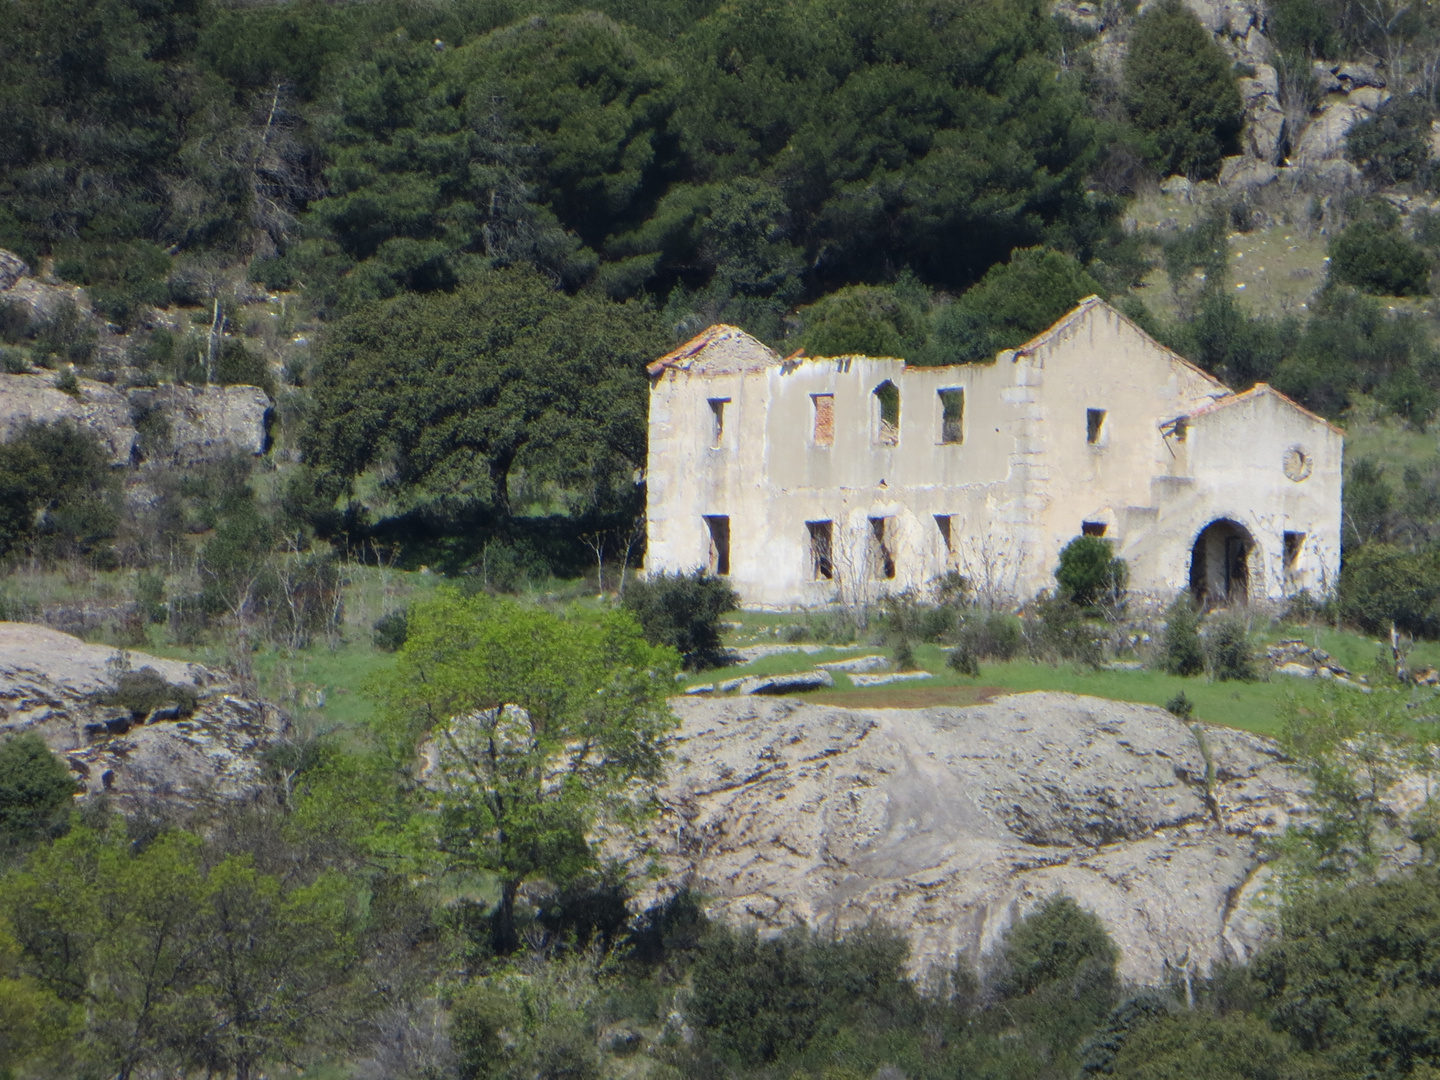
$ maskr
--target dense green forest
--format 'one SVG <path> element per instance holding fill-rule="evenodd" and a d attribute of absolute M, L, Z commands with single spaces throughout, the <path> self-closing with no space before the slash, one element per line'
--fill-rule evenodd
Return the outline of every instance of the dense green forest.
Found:
<path fill-rule="evenodd" d="M 254 382 L 277 394 L 282 441 L 304 459 L 285 479 L 288 520 L 341 546 L 401 545 L 408 563 L 469 567 L 486 539 L 509 546 L 511 562 L 570 573 L 584 556 L 578 532 L 622 528 L 642 503 L 644 395 L 639 363 L 715 321 L 732 321 L 788 351 L 898 353 L 917 363 L 982 362 L 1047 325 L 1079 297 L 1097 292 L 1238 389 L 1263 378 L 1331 418 L 1360 405 L 1423 427 L 1440 402 L 1440 361 L 1429 316 L 1372 296 L 1427 294 L 1440 231 L 1422 211 L 1405 219 L 1361 188 L 1267 209 L 1244 191 L 1222 196 L 1182 228 L 1152 233 L 1126 226 L 1127 205 L 1171 172 L 1203 180 L 1241 147 L 1240 66 L 1179 3 L 1106 12 L 1099 30 L 1127 37 L 1123 64 L 1097 60 L 1097 33 L 1030 0 L 895 2 L 423 2 L 234 4 L 19 0 L 0 9 L 0 244 L 57 279 L 80 284 L 120 337 L 121 367 L 81 320 L 2 318 L 6 371 L 58 366 L 129 381 Z M 1310 60 L 1380 54 L 1399 94 L 1351 134 L 1349 155 L 1373 182 L 1421 193 L 1429 182 L 1429 15 L 1406 8 L 1383 32 L 1350 0 L 1286 0 L 1271 11 L 1271 34 L 1288 101 L 1316 102 Z M 1231 239 L 1270 219 L 1331 236 L 1328 277 L 1310 309 L 1255 314 L 1237 304 L 1226 263 Z M 255 291 L 279 297 L 296 341 L 225 334 L 195 361 L 204 326 L 239 329 Z M 1356 520 L 1346 542 L 1411 542 L 1436 516 Z M 9 515 L 20 522 L 37 511 L 36 482 L 16 476 Z M 1399 475 L 1379 481 L 1393 518 Z M 192 313 L 190 330 L 149 313 Z M 582 522 L 546 532 L 540 516 Z"/>

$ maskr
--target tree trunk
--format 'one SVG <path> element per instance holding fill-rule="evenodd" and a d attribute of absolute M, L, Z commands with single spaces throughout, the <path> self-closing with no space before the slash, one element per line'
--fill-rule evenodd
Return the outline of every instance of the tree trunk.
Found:
<path fill-rule="evenodd" d="M 517 951 L 519 943 L 515 922 L 515 902 L 519 881 L 508 880 L 502 883 L 502 893 L 500 901 L 495 910 L 492 923 L 492 946 L 497 955 L 507 955 Z"/>

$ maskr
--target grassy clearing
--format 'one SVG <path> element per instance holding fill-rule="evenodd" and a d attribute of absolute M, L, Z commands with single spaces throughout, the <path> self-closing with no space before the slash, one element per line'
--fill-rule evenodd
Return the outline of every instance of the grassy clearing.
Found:
<path fill-rule="evenodd" d="M 971 705 L 1003 694 L 1041 690 L 1077 693 L 1162 706 L 1182 690 L 1194 704 L 1197 719 L 1274 735 L 1287 702 L 1316 696 L 1317 688 L 1311 681 L 1280 676 L 1258 683 L 1213 683 L 1202 677 L 1183 679 L 1148 670 L 1095 669 L 1073 664 L 1052 665 L 1026 660 L 983 664 L 979 679 L 960 676 L 946 667 L 946 652 L 936 645 L 916 644 L 916 660 L 932 679 L 859 689 L 842 673 L 835 673 L 835 688 L 806 695 L 808 701 L 855 707 L 900 708 Z M 215 643 L 191 646 L 177 644 L 162 625 L 149 627 L 149 642 L 137 649 L 170 658 L 196 661 L 215 668 L 248 668 L 256 693 L 285 707 L 304 727 L 321 728 L 360 725 L 373 716 L 374 705 L 364 690 L 370 679 L 393 666 L 394 656 L 374 647 L 372 625 L 382 615 L 430 594 L 444 580 L 434 574 L 352 564 L 346 570 L 345 620 L 339 637 L 295 651 L 266 646 L 246 656 L 217 636 Z M 741 665 L 686 675 L 679 688 L 737 677 L 795 672 L 824 662 L 877 653 L 890 656 L 881 625 L 873 621 L 863 630 L 823 613 L 746 611 L 727 616 L 726 643 L 732 647 L 787 644 L 788 639 L 828 628 L 840 638 L 860 637 L 859 644 L 834 641 L 814 647 L 815 652 L 781 652 Z M 124 603 L 133 593 L 133 573 L 20 572 L 6 580 L 7 593 L 42 605 L 80 601 Z M 1330 652 L 1338 662 L 1356 673 L 1371 673 L 1389 650 L 1381 641 L 1325 626 L 1255 626 L 1256 637 L 1268 642 L 1295 636 Z M 545 605 L 598 607 L 614 601 L 596 597 L 593 581 L 547 581 L 527 591 L 523 599 Z M 1392 453 L 1434 456 L 1433 436 L 1396 429 L 1390 422 L 1364 421 L 1361 436 Z M 1440 642 L 1421 642 L 1411 652 L 1411 664 L 1440 666 Z"/>

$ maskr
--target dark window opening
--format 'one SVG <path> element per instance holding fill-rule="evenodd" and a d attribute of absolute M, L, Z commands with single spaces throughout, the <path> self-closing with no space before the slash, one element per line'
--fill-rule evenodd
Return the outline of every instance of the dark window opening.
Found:
<path fill-rule="evenodd" d="M 712 515 L 704 518 L 708 528 L 710 541 L 707 562 L 707 572 L 719 575 L 728 575 L 730 571 L 730 520 L 728 516 Z"/>
<path fill-rule="evenodd" d="M 1283 551 L 1284 565 L 1286 572 L 1293 573 L 1296 569 L 1306 536 L 1304 532 L 1295 532 L 1285 531 L 1283 535 Z"/>
<path fill-rule="evenodd" d="M 1087 409 L 1086 413 L 1087 431 L 1087 443 L 1096 444 L 1100 442 L 1104 423 L 1107 415 L 1105 410 L 1097 409 Z"/>
<path fill-rule="evenodd" d="M 870 554 L 874 578 L 891 579 L 895 578 L 896 568 L 894 557 L 887 534 L 887 526 L 888 518 L 869 518 L 871 530 Z"/>
<path fill-rule="evenodd" d="M 1082 524 L 1082 535 L 1093 537 L 1105 537 L 1107 529 L 1107 523 L 1103 522 L 1089 521 L 1084 521 Z"/>
<path fill-rule="evenodd" d="M 813 442 L 816 446 L 829 447 L 834 444 L 834 394 L 818 394 L 812 396 L 814 411 Z"/>
<path fill-rule="evenodd" d="M 952 515 L 934 515 L 935 520 L 943 541 L 946 554 L 953 554 L 952 523 Z"/>
<path fill-rule="evenodd" d="M 884 446 L 898 446 L 900 417 L 900 392 L 893 382 L 886 380 L 876 387 L 873 393 L 877 406 L 878 413 L 876 439 L 878 444 Z"/>
<path fill-rule="evenodd" d="M 709 399 L 709 404 L 712 414 L 712 432 L 711 447 L 717 447 L 721 445 L 724 429 L 724 416 L 725 408 L 730 399 L 726 398 Z"/>
<path fill-rule="evenodd" d="M 815 580 L 832 580 L 834 575 L 833 558 L 833 521 L 808 521 L 806 525 L 809 532 L 812 576 Z"/>
<path fill-rule="evenodd" d="M 942 420 L 941 443 L 946 444 L 963 444 L 964 394 L 964 388 L 953 388 L 938 391 L 942 407 Z"/>

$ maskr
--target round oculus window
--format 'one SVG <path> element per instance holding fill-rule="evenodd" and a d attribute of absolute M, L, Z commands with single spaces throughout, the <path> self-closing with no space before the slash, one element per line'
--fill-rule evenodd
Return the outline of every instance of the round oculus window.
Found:
<path fill-rule="evenodd" d="M 1311 474 L 1313 467 L 1313 462 L 1309 453 L 1302 446 L 1294 445 L 1287 450 L 1283 459 L 1283 467 L 1284 475 L 1290 480 L 1298 483 L 1308 478 Z"/>

